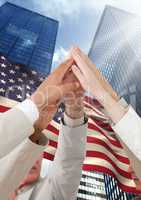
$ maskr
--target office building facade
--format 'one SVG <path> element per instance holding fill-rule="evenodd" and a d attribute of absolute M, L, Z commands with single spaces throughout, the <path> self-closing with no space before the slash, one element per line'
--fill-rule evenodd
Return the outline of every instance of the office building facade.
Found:
<path fill-rule="evenodd" d="M 106 195 L 104 179 L 104 175 L 101 173 L 99 173 L 91 171 L 82 171 L 82 176 L 80 182 L 79 188 L 77 196 L 77 200 L 106 200 Z"/>
<path fill-rule="evenodd" d="M 114 178 L 108 175 L 104 175 L 105 188 L 106 194 L 106 199 L 109 200 L 133 200 L 136 196 L 136 195 L 124 192 L 118 187 L 117 182 Z"/>
<path fill-rule="evenodd" d="M 126 99 L 128 103 L 131 103 L 141 117 L 141 114 L 141 71 L 141 18 L 127 12 L 114 8 L 110 6 L 106 6 L 100 22 L 89 53 L 89 56 L 97 66 L 109 82 L 118 93 L 118 94 Z"/>
<path fill-rule="evenodd" d="M 4 55 L 7 59 L 14 63 L 26 66 L 26 67 L 37 71 L 41 73 L 46 75 L 50 73 L 53 56 L 58 28 L 58 21 L 44 16 L 26 9 L 7 2 L 0 7 L 0 53 Z"/>

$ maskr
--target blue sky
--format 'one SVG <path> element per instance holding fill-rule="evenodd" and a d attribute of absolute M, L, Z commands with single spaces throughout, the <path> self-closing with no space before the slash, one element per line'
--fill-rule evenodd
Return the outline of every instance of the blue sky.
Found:
<path fill-rule="evenodd" d="M 106 4 L 114 6 L 140 15 L 141 0 L 84 0 L 10 0 L 8 1 L 24 7 L 38 12 L 44 15 L 57 19 L 60 23 L 59 30 L 57 38 L 55 53 L 54 55 L 53 68 L 57 66 L 64 58 L 72 45 L 77 45 L 81 48 L 87 53 L 88 53 L 100 19 L 102 13 Z M 4 3 L 6 0 L 0 0 L 0 3 Z"/>

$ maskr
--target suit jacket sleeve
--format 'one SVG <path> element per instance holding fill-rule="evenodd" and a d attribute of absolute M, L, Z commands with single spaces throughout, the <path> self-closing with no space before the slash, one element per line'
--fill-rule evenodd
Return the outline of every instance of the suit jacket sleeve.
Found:
<path fill-rule="evenodd" d="M 130 106 L 128 111 L 122 119 L 114 126 L 113 125 L 113 129 L 117 134 L 119 138 L 120 138 L 124 145 L 125 149 L 127 151 L 130 161 L 131 159 L 132 166 L 135 171 L 136 175 L 140 178 L 141 178 L 141 141 L 141 120 L 140 118 L 131 106 Z"/>
<path fill-rule="evenodd" d="M 34 132 L 33 125 L 25 114 L 25 113 L 20 110 L 16 108 L 14 108 L 4 113 L 0 114 L 0 158 L 1 158 L 6 155 L 12 150 L 26 138 L 28 137 Z"/>
<path fill-rule="evenodd" d="M 34 200 L 41 200 L 45 199 L 52 200 L 72 200 L 76 198 L 77 190 L 78 192 L 78 187 L 80 182 L 82 165 L 84 161 L 86 149 L 86 141 L 87 123 L 83 125 L 82 126 L 73 128 L 62 124 L 59 137 L 58 147 L 52 169 L 49 173 L 48 177 L 34 190 L 31 199 Z"/>
<path fill-rule="evenodd" d="M 29 171 L 41 155 L 46 146 L 47 145 L 40 146 L 42 145 L 37 145 L 33 143 L 28 139 L 26 139 L 10 153 L 6 156 L 0 160 L 0 195 L 1 193 L 0 198 L 2 200 L 8 200 L 8 199 L 13 192 L 14 191 L 18 188 L 21 182 L 25 177 L 28 173 Z M 46 137 L 44 140 L 46 145 L 46 143 L 47 141 Z"/>

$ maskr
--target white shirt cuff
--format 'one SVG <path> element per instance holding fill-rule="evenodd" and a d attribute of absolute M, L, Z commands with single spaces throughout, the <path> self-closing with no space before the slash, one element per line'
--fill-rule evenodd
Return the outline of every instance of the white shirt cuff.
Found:
<path fill-rule="evenodd" d="M 64 123 L 68 126 L 73 127 L 77 127 L 83 125 L 85 120 L 84 121 L 84 116 L 78 119 L 73 119 L 69 117 L 65 112 L 64 115 Z"/>
<path fill-rule="evenodd" d="M 119 100 L 119 104 L 125 108 L 128 107 L 128 103 L 126 102 L 124 98 L 122 98 Z"/>
<path fill-rule="evenodd" d="M 24 113 L 28 118 L 33 125 L 35 122 L 39 117 L 39 113 L 38 109 L 34 103 L 30 99 L 26 99 L 26 100 L 16 106 L 16 108 L 22 111 L 23 113 L 24 111 Z"/>

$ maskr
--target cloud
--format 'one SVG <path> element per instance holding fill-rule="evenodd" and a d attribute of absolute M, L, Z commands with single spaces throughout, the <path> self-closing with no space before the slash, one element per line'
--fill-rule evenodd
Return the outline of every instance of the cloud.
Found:
<path fill-rule="evenodd" d="M 61 46 L 58 48 L 57 49 L 54 54 L 53 61 L 53 69 L 58 66 L 55 65 L 58 65 L 58 63 L 60 63 L 67 57 L 68 53 L 68 51 Z"/>
<path fill-rule="evenodd" d="M 139 15 L 141 15 L 140 9 L 141 7 L 141 1 L 140 0 L 136 0 L 128 2 L 130 1 L 128 0 L 122 0 L 124 1 L 120 0 L 118 3 L 118 0 L 115 6 L 117 7 L 136 14 Z"/>
<path fill-rule="evenodd" d="M 33 5 L 36 10 L 40 10 L 41 13 L 45 15 L 48 15 L 59 20 L 65 19 L 63 18 L 65 17 L 74 18 L 78 16 L 80 11 L 81 0 L 70 0 L 72 1 L 64 0 L 41 0 L 39 1 L 35 0 L 31 0 Z"/>

